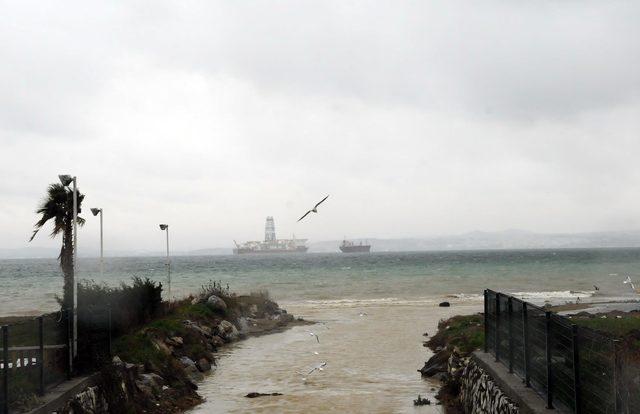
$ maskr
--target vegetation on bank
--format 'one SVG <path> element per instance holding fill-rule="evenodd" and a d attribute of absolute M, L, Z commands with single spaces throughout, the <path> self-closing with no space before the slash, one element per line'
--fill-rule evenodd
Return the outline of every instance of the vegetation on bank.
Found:
<path fill-rule="evenodd" d="M 448 349 L 451 351 L 455 350 L 462 356 L 466 356 L 475 350 L 481 348 L 484 343 L 484 326 L 483 315 L 479 314 L 473 315 L 455 316 L 446 320 L 441 320 L 438 325 L 438 332 L 427 341 L 425 345 L 434 351 L 437 349 Z"/>
<path fill-rule="evenodd" d="M 640 331 L 640 311 L 635 312 L 610 312 L 606 314 L 589 314 L 584 312 L 571 316 L 572 322 L 580 326 L 586 327 L 608 334 L 608 335 L 621 338 L 635 331 Z M 640 342 L 639 347 L 640 350 Z"/>
<path fill-rule="evenodd" d="M 460 382 L 457 375 L 449 376 L 448 365 L 453 360 L 458 361 L 470 355 L 473 351 L 482 347 L 484 343 L 484 321 L 482 313 L 473 315 L 460 315 L 439 321 L 437 333 L 429 338 L 424 344 L 432 350 L 434 354 L 420 371 L 424 377 L 433 377 L 441 379 L 442 385 L 438 392 L 436 397 L 443 406 L 448 414 L 462 414 L 463 410 L 458 397 L 460 392 Z"/>

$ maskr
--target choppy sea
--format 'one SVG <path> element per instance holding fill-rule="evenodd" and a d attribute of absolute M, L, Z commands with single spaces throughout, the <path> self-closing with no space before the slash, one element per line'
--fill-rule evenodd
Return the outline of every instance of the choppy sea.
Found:
<path fill-rule="evenodd" d="M 240 293 L 267 289 L 272 298 L 283 304 L 331 304 L 341 306 L 429 301 L 451 294 L 471 300 L 479 298 L 485 288 L 516 293 L 531 300 L 572 298 L 592 295 L 598 286 L 598 293 L 610 296 L 632 295 L 630 286 L 622 283 L 628 274 L 635 281 L 640 273 L 640 249 L 501 250 L 497 251 L 415 252 L 355 254 L 313 254 L 214 256 L 188 256 L 171 258 L 172 296 L 179 297 L 196 292 L 208 281 L 219 281 Z M 62 289 L 62 275 L 55 259 L 0 260 L 0 315 L 43 312 L 56 309 L 55 297 Z M 76 278 L 114 285 L 129 281 L 133 276 L 147 277 L 167 285 L 167 270 L 164 257 L 105 258 L 105 270 L 101 275 L 98 259 L 79 259 Z"/>

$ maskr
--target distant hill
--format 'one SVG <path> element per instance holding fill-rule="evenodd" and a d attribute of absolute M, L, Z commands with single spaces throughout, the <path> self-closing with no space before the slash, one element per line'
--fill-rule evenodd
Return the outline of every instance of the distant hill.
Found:
<path fill-rule="evenodd" d="M 476 231 L 459 235 L 419 238 L 388 239 L 362 238 L 350 239 L 357 242 L 369 242 L 372 246 L 371 251 L 410 251 L 443 250 L 503 249 L 580 248 L 631 247 L 640 247 L 640 232 L 608 232 L 565 234 L 543 234 L 519 230 L 507 230 L 500 232 L 488 232 Z M 309 243 L 309 252 L 337 252 L 341 240 L 335 240 Z"/>

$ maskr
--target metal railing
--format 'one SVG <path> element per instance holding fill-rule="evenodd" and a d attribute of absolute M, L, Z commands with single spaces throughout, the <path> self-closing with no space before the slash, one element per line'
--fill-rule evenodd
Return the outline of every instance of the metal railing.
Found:
<path fill-rule="evenodd" d="M 42 396 L 48 388 L 52 387 L 68 379 L 71 375 L 70 340 L 70 323 L 69 312 L 65 311 L 41 316 L 9 325 L 3 325 L 0 330 L 0 413 L 7 414 L 12 406 L 34 395 Z"/>
<path fill-rule="evenodd" d="M 98 363 L 111 355 L 111 312 L 109 308 L 91 308 L 78 311 L 78 357 L 74 360 L 71 353 L 72 329 L 70 311 L 62 311 L 6 325 L 0 327 L 0 414 L 6 414 L 18 410 L 35 395 L 43 396 L 47 390 L 71 378 L 72 374 L 94 371 Z"/>
<path fill-rule="evenodd" d="M 627 411 L 622 409 L 616 396 L 616 340 L 590 329 L 572 324 L 571 320 L 509 295 L 486 289 L 484 293 L 485 341 L 485 352 L 489 352 L 512 373 L 520 377 L 526 386 L 530 387 L 545 399 L 548 408 L 561 406 L 577 414 L 607 414 Z"/>

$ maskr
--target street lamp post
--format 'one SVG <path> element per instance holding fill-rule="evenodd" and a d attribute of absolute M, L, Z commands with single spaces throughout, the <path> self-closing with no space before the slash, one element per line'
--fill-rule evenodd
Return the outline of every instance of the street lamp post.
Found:
<path fill-rule="evenodd" d="M 73 297 L 72 315 L 73 327 L 73 332 L 72 353 L 73 357 L 77 357 L 77 292 L 75 280 L 75 274 L 77 270 L 77 240 L 78 236 L 77 229 L 77 217 L 78 213 L 77 192 L 77 177 L 69 175 L 58 175 L 59 179 L 63 186 L 67 187 L 73 182 L 73 199 L 73 280 L 71 281 Z"/>
<path fill-rule="evenodd" d="M 96 216 L 100 213 L 100 271 L 101 277 L 103 276 L 104 272 L 104 263 L 103 240 L 103 209 L 101 208 L 91 208 L 91 211 L 94 216 Z"/>
<path fill-rule="evenodd" d="M 170 266 L 171 264 L 170 260 L 169 247 L 169 225 L 167 224 L 160 224 L 159 226 L 162 231 L 166 231 L 166 242 L 167 260 L 166 262 L 168 278 L 168 296 L 170 302 L 171 300 L 171 270 Z"/>

